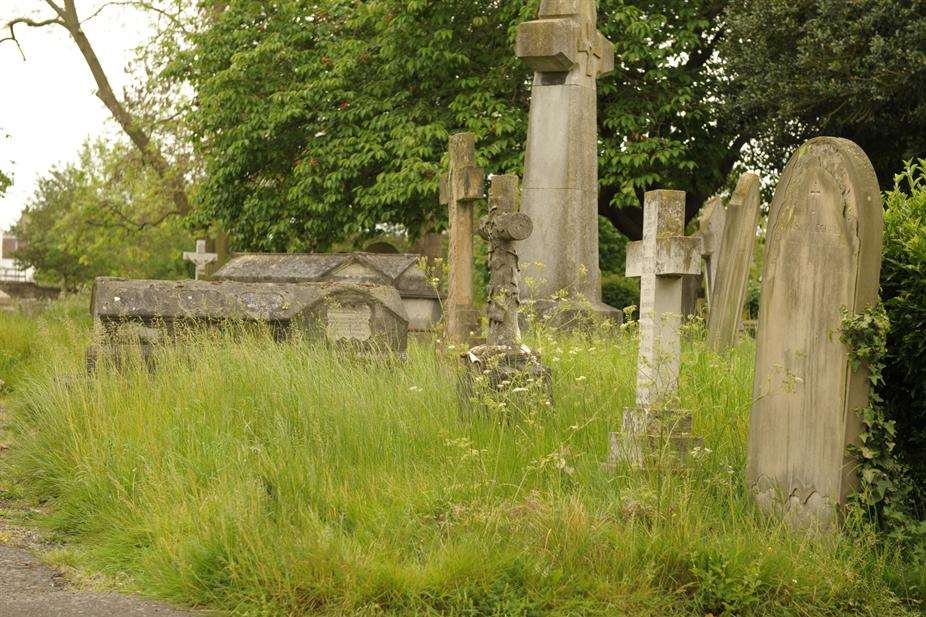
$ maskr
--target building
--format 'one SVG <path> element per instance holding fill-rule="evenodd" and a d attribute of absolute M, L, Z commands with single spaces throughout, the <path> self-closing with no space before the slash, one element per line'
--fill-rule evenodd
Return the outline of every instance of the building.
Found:
<path fill-rule="evenodd" d="M 16 261 L 13 255 L 20 245 L 18 239 L 7 232 L 0 230 L 0 281 L 9 282 L 34 282 L 34 268 L 29 268 L 23 269 Z"/>

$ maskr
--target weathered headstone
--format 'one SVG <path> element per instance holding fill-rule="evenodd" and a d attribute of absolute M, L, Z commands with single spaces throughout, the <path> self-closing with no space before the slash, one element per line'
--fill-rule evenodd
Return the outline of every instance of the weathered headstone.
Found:
<path fill-rule="evenodd" d="M 190 261 L 195 264 L 195 279 L 199 280 L 206 275 L 206 267 L 211 263 L 217 260 L 218 254 L 207 252 L 207 242 L 204 238 L 196 241 L 196 252 L 183 252 L 183 260 Z"/>
<path fill-rule="evenodd" d="M 682 290 L 682 276 L 700 274 L 701 238 L 684 235 L 685 192 L 658 190 L 645 194 L 643 240 L 628 245 L 626 273 L 628 277 L 641 277 L 636 407 L 625 411 L 622 429 L 623 452 L 611 454 L 637 465 L 643 464 L 643 444 L 651 437 L 652 427 L 660 422 L 667 424 L 677 421 L 658 408 L 670 402 L 677 392 L 681 349 L 680 333 Z M 661 418 L 656 417 L 655 411 L 660 411 Z"/>
<path fill-rule="evenodd" d="M 295 332 L 336 345 L 346 345 L 360 352 L 377 353 L 404 353 L 407 343 L 407 320 L 401 298 L 393 287 L 353 283 L 316 283 L 310 284 L 135 280 L 97 278 L 92 292 L 91 313 L 96 323 L 99 337 L 95 355 L 118 357 L 127 346 L 141 346 L 143 356 L 150 346 L 190 330 L 227 327 L 235 324 L 258 323 L 266 325 L 278 337 L 283 338 Z"/>
<path fill-rule="evenodd" d="M 485 196 L 484 188 L 485 172 L 476 166 L 475 137 L 471 132 L 451 135 L 449 142 L 450 169 L 448 173 L 442 175 L 440 182 L 440 203 L 449 207 L 450 232 L 448 293 L 446 303 L 446 313 L 447 336 L 450 343 L 459 344 L 466 343 L 479 325 L 474 304 L 473 282 L 474 262 L 473 236 L 474 230 L 474 201 Z"/>
<path fill-rule="evenodd" d="M 837 504 L 844 504 L 856 481 L 856 463 L 847 452 L 847 445 L 857 443 L 862 423 L 856 412 L 868 404 L 868 377 L 865 365 L 853 370 L 840 336 L 843 308 L 853 316 L 878 303 L 883 227 L 882 201 L 876 174 L 864 151 L 848 140 L 825 137 L 809 141 L 796 152 L 781 176 L 770 210 L 759 319 L 754 397 L 749 434 L 747 478 L 761 507 L 783 512 L 794 525 L 829 524 L 834 520 Z"/>
<path fill-rule="evenodd" d="M 523 188 L 523 210 L 536 223 L 535 231 L 520 247 L 523 269 L 522 297 L 532 299 L 542 313 L 552 297 L 564 292 L 584 298 L 593 312 L 619 320 L 621 312 L 602 303 L 598 245 L 598 199 L 597 78 L 612 71 L 614 66 L 614 47 L 598 30 L 595 0 L 541 0 L 538 19 L 519 25 L 515 53 L 535 71 L 532 87 Z"/>
<path fill-rule="evenodd" d="M 539 355 L 523 344 L 519 324 L 520 295 L 518 287 L 519 261 L 516 243 L 529 237 L 533 229 L 531 218 L 519 211 L 518 180 L 517 175 L 498 175 L 491 178 L 488 215 L 482 219 L 479 231 L 480 236 L 489 242 L 489 260 L 490 281 L 487 312 L 488 316 L 487 344 L 472 348 L 462 356 L 467 369 L 465 395 L 468 399 L 472 394 L 474 378 L 485 378 L 492 389 L 521 387 L 528 382 L 534 382 L 548 391 L 550 371 L 541 364 Z"/>
<path fill-rule="evenodd" d="M 727 219 L 727 210 L 724 206 L 722 198 L 714 197 L 706 202 L 699 215 L 699 228 L 697 234 L 702 240 L 703 280 L 708 307 L 710 308 L 715 287 L 716 276 L 721 257 L 724 233 Z"/>
<path fill-rule="evenodd" d="M 732 346 L 740 329 L 750 271 L 753 259 L 760 204 L 760 179 L 756 174 L 746 173 L 741 176 L 726 210 L 726 223 L 723 234 L 722 251 L 716 266 L 716 278 L 712 287 L 713 291 L 708 322 L 708 345 L 716 351 L 722 351 Z"/>
<path fill-rule="evenodd" d="M 425 331 L 430 329 L 439 321 L 441 314 L 440 298 L 437 291 L 431 284 L 420 263 L 421 257 L 415 254 L 332 253 L 309 254 L 238 254 L 214 274 L 214 279 L 242 282 L 302 283 L 317 282 L 357 282 L 395 287 L 403 300 L 411 331 Z"/>

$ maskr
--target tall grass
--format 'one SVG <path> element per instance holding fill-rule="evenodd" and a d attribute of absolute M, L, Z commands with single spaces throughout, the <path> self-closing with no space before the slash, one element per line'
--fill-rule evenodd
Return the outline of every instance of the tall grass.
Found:
<path fill-rule="evenodd" d="M 49 503 L 49 525 L 72 542 L 71 560 L 79 567 L 130 581 L 137 589 L 186 604 L 218 608 L 242 615 L 622 615 L 641 616 L 766 615 L 771 616 L 918 615 L 926 593 L 921 566 L 904 563 L 900 552 L 858 523 L 849 534 L 800 534 L 757 512 L 746 495 L 743 476 L 754 348 L 748 340 L 724 356 L 708 353 L 695 334 L 685 348 L 679 405 L 692 411 L 704 445 L 685 468 L 668 465 L 642 472 L 603 469 L 608 439 L 634 395 L 635 341 L 632 333 L 609 332 L 591 337 L 541 334 L 535 343 L 554 372 L 554 405 L 507 416 L 460 414 L 457 398 L 457 361 L 428 342 L 413 343 L 404 364 L 351 360 L 304 341 L 276 343 L 266 336 L 200 337 L 160 351 L 154 372 L 137 363 L 120 371 L 102 369 L 88 377 L 82 364 L 87 325 L 64 319 L 44 319 L 34 325 L 33 353 L 18 374 L 11 403 L 17 440 L 7 470 L 29 498 Z M 16 338 L 17 318 L 0 316 L 0 343 Z"/>

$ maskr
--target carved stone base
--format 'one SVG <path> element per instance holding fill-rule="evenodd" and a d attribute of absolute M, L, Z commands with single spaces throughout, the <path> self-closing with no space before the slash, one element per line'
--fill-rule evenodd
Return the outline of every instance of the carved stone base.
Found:
<path fill-rule="evenodd" d="M 680 410 L 665 410 L 655 411 L 639 407 L 625 409 L 622 429 L 622 433 L 611 433 L 608 466 L 613 468 L 622 462 L 641 468 L 666 462 L 671 463 L 685 464 L 691 452 L 702 444 L 702 438 L 692 435 L 692 417 L 690 413 Z"/>
<path fill-rule="evenodd" d="M 542 364 L 540 355 L 523 345 L 517 347 L 505 346 L 479 345 L 460 355 L 464 368 L 460 386 L 461 403 L 464 409 L 487 408 L 493 403 L 504 403 L 507 407 L 535 396 L 541 402 L 552 405 L 552 389 L 551 370 Z"/>

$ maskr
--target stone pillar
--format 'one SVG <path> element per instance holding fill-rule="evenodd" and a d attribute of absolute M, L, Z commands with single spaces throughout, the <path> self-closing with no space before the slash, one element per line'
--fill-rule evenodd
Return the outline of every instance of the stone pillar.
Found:
<path fill-rule="evenodd" d="M 681 348 L 680 333 L 682 290 L 682 276 L 700 274 L 701 238 L 684 236 L 685 192 L 658 190 L 645 195 L 643 240 L 628 244 L 626 276 L 641 278 L 636 408 L 626 410 L 622 429 L 625 452 L 615 454 L 639 465 L 643 461 L 642 441 L 646 439 L 654 422 L 653 411 L 671 401 L 677 392 Z"/>
<path fill-rule="evenodd" d="M 183 260 L 194 262 L 195 268 L 195 280 L 199 280 L 205 276 L 205 270 L 207 265 L 215 261 L 219 256 L 215 253 L 210 253 L 206 251 L 207 239 L 199 239 L 196 243 L 196 252 L 183 252 Z"/>
<path fill-rule="evenodd" d="M 448 341 L 453 344 L 464 344 L 469 340 L 470 334 L 479 326 L 474 305 L 473 282 L 474 260 L 473 238 L 474 228 L 474 201 L 484 197 L 485 172 L 475 164 L 475 136 L 471 133 L 460 133 L 451 136 L 449 142 L 450 170 L 441 177 L 440 204 L 449 206 L 450 237 L 449 248 L 449 271 L 448 292 L 445 311 Z"/>
<path fill-rule="evenodd" d="M 867 156 L 856 144 L 844 139 L 825 137 L 812 140 L 800 147 L 783 172 L 770 208 L 757 340 L 755 380 L 747 456 L 747 480 L 761 507 L 781 513 L 794 525 L 827 525 L 836 520 L 837 506 L 844 504 L 855 485 L 857 464 L 846 447 L 858 443 L 862 423 L 857 412 L 868 404 L 868 374 L 865 365 L 853 367 L 840 335 L 844 309 L 855 316 L 878 302 L 883 230 L 883 207 L 877 176 Z"/>
<path fill-rule="evenodd" d="M 760 179 L 756 174 L 748 173 L 741 176 L 728 205 L 722 245 L 723 249 L 716 264 L 716 282 L 712 285 L 713 296 L 708 323 L 708 345 L 715 351 L 724 351 L 733 345 L 740 327 L 754 250 L 760 205 Z"/>
<path fill-rule="evenodd" d="M 520 246 L 525 285 L 521 288 L 522 297 L 543 301 L 565 290 L 590 302 L 594 311 L 619 318 L 620 312 L 601 303 L 600 273 L 598 259 L 597 78 L 612 71 L 614 64 L 614 47 L 596 28 L 596 4 L 594 0 L 541 0 L 539 19 L 519 25 L 515 53 L 534 70 L 527 142 L 522 210 L 535 222 L 535 232 Z"/>

